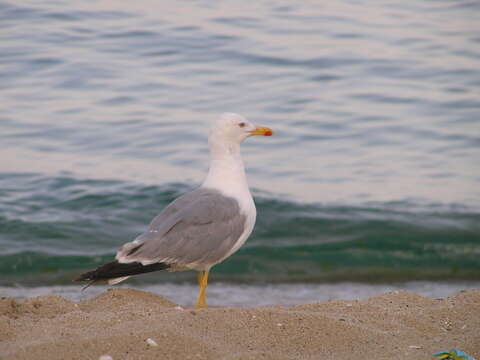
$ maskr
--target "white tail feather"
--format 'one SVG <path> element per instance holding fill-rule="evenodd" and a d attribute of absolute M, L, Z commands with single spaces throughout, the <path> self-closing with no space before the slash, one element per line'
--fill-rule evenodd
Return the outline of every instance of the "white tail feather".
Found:
<path fill-rule="evenodd" d="M 117 284 L 129 278 L 131 276 L 123 276 L 125 277 L 121 277 L 110 279 L 108 280 L 108 284 L 111 285 Z"/>

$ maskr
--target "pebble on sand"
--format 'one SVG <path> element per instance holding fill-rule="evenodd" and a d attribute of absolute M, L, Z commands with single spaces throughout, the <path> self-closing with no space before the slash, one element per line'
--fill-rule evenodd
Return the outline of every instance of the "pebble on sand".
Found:
<path fill-rule="evenodd" d="M 151 346 L 158 346 L 158 344 L 153 339 L 149 338 L 147 339 L 146 340 L 147 344 Z"/>

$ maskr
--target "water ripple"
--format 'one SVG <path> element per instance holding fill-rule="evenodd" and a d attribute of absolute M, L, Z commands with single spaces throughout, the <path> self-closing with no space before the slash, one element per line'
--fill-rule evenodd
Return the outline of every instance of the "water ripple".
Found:
<path fill-rule="evenodd" d="M 81 176 L 150 182 L 201 181 L 207 166 L 206 138 L 210 121 L 221 111 L 242 112 L 254 121 L 275 128 L 277 136 L 270 139 L 248 139 L 243 149 L 252 186 L 305 201 L 335 201 L 356 202 L 360 199 L 387 201 L 412 197 L 441 202 L 480 204 L 478 187 L 479 127 L 480 102 L 474 95 L 480 92 L 480 66 L 475 8 L 479 6 L 472 1 L 412 3 L 384 1 L 372 5 L 340 0 L 324 3 L 259 2 L 255 11 L 247 4 L 201 4 L 190 1 L 166 5 L 141 1 L 126 4 L 61 2 L 54 5 L 44 1 L 28 4 L 1 2 L 0 23 L 4 36 L 0 45 L 2 104 L 0 123 L 4 156 L 0 161 L 2 171 L 54 174 L 67 170 Z"/>

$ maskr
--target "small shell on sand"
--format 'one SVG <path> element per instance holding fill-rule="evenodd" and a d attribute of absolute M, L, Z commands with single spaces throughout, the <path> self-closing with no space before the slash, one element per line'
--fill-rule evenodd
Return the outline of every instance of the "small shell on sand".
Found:
<path fill-rule="evenodd" d="M 146 340 L 147 344 L 151 346 L 158 346 L 158 344 L 153 339 L 149 338 L 147 339 Z"/>
<path fill-rule="evenodd" d="M 111 356 L 107 354 L 103 355 L 101 355 L 98 360 L 113 360 L 112 356 Z"/>

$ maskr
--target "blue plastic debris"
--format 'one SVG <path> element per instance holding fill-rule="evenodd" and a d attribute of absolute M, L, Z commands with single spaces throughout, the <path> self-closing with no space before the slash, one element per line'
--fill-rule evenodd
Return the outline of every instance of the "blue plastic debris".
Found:
<path fill-rule="evenodd" d="M 437 357 L 437 360 L 475 360 L 473 357 L 467 354 L 462 351 L 457 349 L 455 349 L 448 351 L 444 351 L 438 352 L 433 355 Z"/>

